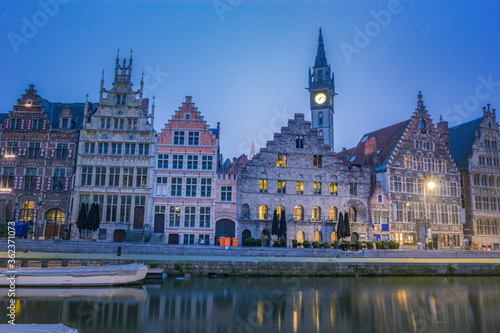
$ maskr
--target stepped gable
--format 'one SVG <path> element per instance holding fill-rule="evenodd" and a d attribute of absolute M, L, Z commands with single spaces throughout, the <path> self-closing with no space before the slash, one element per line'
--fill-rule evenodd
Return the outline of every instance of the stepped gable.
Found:
<path fill-rule="evenodd" d="M 247 162 L 250 165 L 258 165 L 263 153 L 272 153 L 289 152 L 295 150 L 295 138 L 297 135 L 301 135 L 305 137 L 306 150 L 308 153 L 312 153 L 324 155 L 333 155 L 330 144 L 325 144 L 323 138 L 318 136 L 318 130 L 312 127 L 311 121 L 306 121 L 303 113 L 295 113 L 293 119 L 289 119 L 287 126 L 282 126 L 280 133 L 275 133 L 273 140 L 266 141 L 266 147 L 260 149 L 259 153 L 254 156 L 252 160 Z M 293 139 L 289 138 L 293 135 Z"/>
<path fill-rule="evenodd" d="M 241 168 L 246 168 L 246 167 L 248 160 L 247 156 L 244 153 L 237 158 L 228 166 L 224 172 L 224 175 L 237 175 L 238 165 L 241 165 Z"/>

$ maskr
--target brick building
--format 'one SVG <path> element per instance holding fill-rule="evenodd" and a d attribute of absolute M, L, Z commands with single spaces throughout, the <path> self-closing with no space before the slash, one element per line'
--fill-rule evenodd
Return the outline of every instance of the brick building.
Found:
<path fill-rule="evenodd" d="M 440 248 L 460 247 L 463 237 L 460 203 L 459 172 L 451 157 L 448 128 L 448 123 L 444 121 L 434 124 L 423 103 L 422 94 L 418 95 L 418 106 L 410 119 L 366 134 L 362 138 L 356 147 L 350 151 L 347 165 L 371 168 L 374 172 L 372 180 L 373 196 L 371 200 L 372 212 L 371 218 L 374 225 L 374 240 L 394 240 L 402 243 L 431 242 Z M 386 193 L 380 193 L 380 186 Z M 388 207 L 391 213 L 387 216 Z"/>
<path fill-rule="evenodd" d="M 104 89 L 104 72 L 101 80 L 99 102 L 97 106 L 87 102 L 85 107 L 83 124 L 78 145 L 77 162 L 72 200 L 72 229 L 71 234 L 73 239 L 90 238 L 106 241 L 122 241 L 127 237 L 129 241 L 139 241 L 143 239 L 144 231 L 150 229 L 151 221 L 155 140 L 156 134 L 153 128 L 154 114 L 154 104 L 151 113 L 148 113 L 148 99 L 143 98 L 143 80 L 138 90 L 133 90 L 131 81 L 132 65 L 132 52 L 127 65 L 126 58 L 121 66 L 118 53 L 115 66 L 114 81 L 110 90 Z M 75 226 L 80 204 L 84 202 L 97 202 L 100 206 L 101 223 L 99 231 L 93 234 L 80 233 Z"/>
<path fill-rule="evenodd" d="M 474 120 L 450 128 L 451 152 L 460 172 L 462 196 L 462 206 L 465 210 L 464 237 L 471 243 L 475 244 L 477 248 L 486 247 L 496 250 L 500 250 L 500 235 L 498 227 L 500 220 L 500 156 L 499 147 L 500 139 L 499 126 L 496 120 L 496 109 L 491 110 L 489 105 L 483 108 L 483 116 Z"/>
<path fill-rule="evenodd" d="M 68 221 L 68 204 L 72 177 L 75 165 L 75 154 L 78 137 L 78 131 L 82 124 L 84 103 L 52 103 L 38 95 L 34 85 L 30 85 L 8 114 L 4 114 L 0 144 L 0 167 L 2 172 L 0 194 L 0 220 L 3 224 L 8 221 L 28 222 L 33 227 L 35 236 L 42 236 L 49 238 L 62 236 Z"/>
<path fill-rule="evenodd" d="M 195 107 L 191 96 L 187 96 L 185 101 L 161 131 L 158 137 L 156 148 L 155 184 L 154 201 L 154 239 L 171 244 L 192 244 L 199 243 L 214 244 L 216 184 L 219 167 L 219 126 L 215 129 L 210 129 L 197 107 Z"/>

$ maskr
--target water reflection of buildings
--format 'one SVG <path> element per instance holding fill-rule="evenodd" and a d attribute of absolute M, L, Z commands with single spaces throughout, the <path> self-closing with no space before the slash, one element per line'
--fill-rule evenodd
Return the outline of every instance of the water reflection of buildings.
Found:
<path fill-rule="evenodd" d="M 228 279 L 217 279 L 167 280 L 163 286 L 146 286 L 144 290 L 124 287 L 121 293 L 94 295 L 90 294 L 56 298 L 40 295 L 35 298 L 20 296 L 21 306 L 18 322 L 61 322 L 70 326 L 79 328 L 81 332 L 215 332 L 219 333 L 262 332 L 322 332 L 327 331 L 366 332 L 461 332 L 465 331 L 492 332 L 500 323 L 497 307 L 500 302 L 500 292 L 497 288 L 499 278 L 358 278 L 322 278 L 282 279 L 265 278 L 255 279 Z"/>

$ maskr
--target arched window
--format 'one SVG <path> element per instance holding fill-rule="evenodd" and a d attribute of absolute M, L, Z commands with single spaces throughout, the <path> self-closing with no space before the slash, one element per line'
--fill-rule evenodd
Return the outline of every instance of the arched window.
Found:
<path fill-rule="evenodd" d="M 323 124 L 323 112 L 319 112 L 318 115 L 318 121 L 320 126 L 324 125 Z"/>
<path fill-rule="evenodd" d="M 338 240 L 337 234 L 336 232 L 332 232 L 331 235 L 331 243 L 336 242 L 334 241 Z"/>
<path fill-rule="evenodd" d="M 243 218 L 249 219 L 250 217 L 250 209 L 248 204 L 243 204 L 241 208 L 242 219 Z"/>
<path fill-rule="evenodd" d="M 46 212 L 45 216 L 45 220 L 48 222 L 59 222 L 64 223 L 65 221 L 65 216 L 66 216 L 65 212 L 60 209 L 54 208 L 56 209 L 51 209 Z"/>
<path fill-rule="evenodd" d="M 316 231 L 314 234 L 314 242 L 318 242 L 322 243 L 322 233 L 320 231 Z"/>
<path fill-rule="evenodd" d="M 313 209 L 312 214 L 312 220 L 315 221 L 320 221 L 321 219 L 321 210 L 319 206 L 315 206 Z"/>
<path fill-rule="evenodd" d="M 318 70 L 318 81 L 322 81 L 323 79 L 323 72 L 322 70 Z"/>
<path fill-rule="evenodd" d="M 294 220 L 297 221 L 302 221 L 304 218 L 304 208 L 301 206 L 296 206 L 294 209 Z"/>
<path fill-rule="evenodd" d="M 329 216 L 329 220 L 333 222 L 336 222 L 337 220 L 337 216 L 338 216 L 337 212 L 337 208 L 335 206 L 331 206 L 333 207 L 330 207 Z"/>
<path fill-rule="evenodd" d="M 259 218 L 260 220 L 264 220 L 268 219 L 268 207 L 264 204 L 259 206 Z"/>
<path fill-rule="evenodd" d="M 494 187 L 495 185 L 495 177 L 492 175 L 490 175 L 489 178 L 489 185 L 490 187 Z"/>
<path fill-rule="evenodd" d="M 497 176 L 496 183 L 496 187 L 500 187 L 500 176 Z"/>
<path fill-rule="evenodd" d="M 300 135 L 297 135 L 296 138 L 296 148 L 304 148 L 304 136 Z"/>
<path fill-rule="evenodd" d="M 474 174 L 474 185 L 478 185 L 476 186 L 480 185 L 480 178 L 479 174 Z"/>
<path fill-rule="evenodd" d="M 356 222 L 357 218 L 357 213 L 355 208 L 351 207 L 349 210 L 349 222 Z"/>
<path fill-rule="evenodd" d="M 481 186 L 487 186 L 487 177 L 486 175 L 482 175 L 481 180 Z"/>
<path fill-rule="evenodd" d="M 303 243 L 305 239 L 305 233 L 303 231 L 299 231 L 298 233 L 297 231 L 297 239 L 298 243 Z"/>

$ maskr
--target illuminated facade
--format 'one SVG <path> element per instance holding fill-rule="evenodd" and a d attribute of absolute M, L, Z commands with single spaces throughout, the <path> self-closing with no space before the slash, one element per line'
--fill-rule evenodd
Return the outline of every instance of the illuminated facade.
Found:
<path fill-rule="evenodd" d="M 34 85 L 30 85 L 8 114 L 3 115 L 0 148 L 1 187 L 0 192 L 0 220 L 3 224 L 8 221 L 28 222 L 33 228 L 35 237 L 43 236 L 47 238 L 61 237 L 67 225 L 68 211 L 68 200 L 71 187 L 71 179 L 75 165 L 77 138 L 77 132 L 82 123 L 84 103 L 51 103 L 38 95 Z"/>
<path fill-rule="evenodd" d="M 155 132 L 153 128 L 154 114 L 154 105 L 150 114 L 148 110 L 149 101 L 143 97 L 143 80 L 138 91 L 132 89 L 131 75 L 132 71 L 132 52 L 128 64 L 124 58 L 121 66 L 117 54 L 113 85 L 110 90 L 104 89 L 104 76 L 101 80 L 99 102 L 97 106 L 87 102 L 84 113 L 84 120 L 79 139 L 77 162 L 71 206 L 73 214 L 71 218 L 72 224 L 71 235 L 73 239 L 90 238 L 106 241 L 123 241 L 127 236 L 131 242 L 143 240 L 145 230 L 150 230 L 152 215 L 153 172 L 155 145 Z M 80 204 L 84 202 L 95 202 L 100 204 L 101 225 L 99 230 L 91 235 L 75 228 Z"/>
<path fill-rule="evenodd" d="M 462 246 L 463 234 L 460 201 L 460 182 L 458 170 L 450 154 L 448 122 L 442 121 L 434 125 L 423 103 L 422 95 L 419 94 L 417 108 L 410 119 L 364 135 L 356 147 L 351 150 L 347 162 L 347 166 L 364 166 L 374 170 L 374 186 L 383 188 L 389 201 L 390 213 L 387 217 L 387 203 L 382 195 L 374 187 L 372 203 L 381 201 L 378 216 L 372 216 L 372 221 L 376 226 L 374 236 L 374 240 L 392 240 L 402 243 L 432 242 L 434 247 L 443 248 L 456 248 Z"/>
<path fill-rule="evenodd" d="M 498 227 L 500 220 L 500 156 L 499 147 L 500 139 L 499 126 L 496 120 L 496 109 L 490 110 L 490 104 L 483 108 L 483 116 L 469 122 L 450 128 L 451 153 L 460 171 L 462 195 L 462 206 L 465 210 L 464 236 L 469 240 L 469 244 L 474 244 L 474 248 L 482 249 L 491 248 L 495 250 L 500 250 L 500 235 Z"/>
<path fill-rule="evenodd" d="M 187 96 L 185 101 L 161 131 L 158 137 L 156 152 L 154 207 L 154 240 L 161 242 L 166 242 L 170 244 L 194 244 L 198 243 L 209 244 L 214 244 L 216 186 L 219 164 L 219 129 L 210 129 L 197 107 L 195 107 L 191 96 Z"/>

